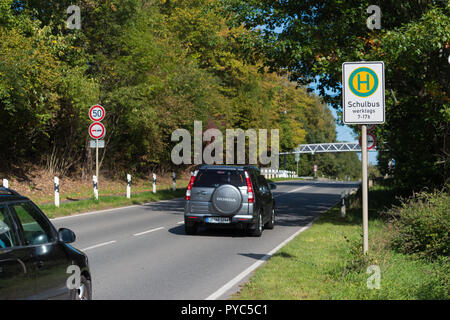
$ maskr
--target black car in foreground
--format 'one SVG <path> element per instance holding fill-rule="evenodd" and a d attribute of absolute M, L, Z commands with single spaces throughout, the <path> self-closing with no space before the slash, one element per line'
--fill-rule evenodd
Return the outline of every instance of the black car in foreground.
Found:
<path fill-rule="evenodd" d="M 29 199 L 10 189 L 0 187 L 0 300 L 11 299 L 63 299 L 88 300 L 92 299 L 91 277 L 87 255 L 68 244 L 75 241 L 75 235 L 71 230 L 62 228 L 57 231 L 45 214 Z"/>
<path fill-rule="evenodd" d="M 184 213 L 185 219 L 185 234 L 195 234 L 198 226 L 203 225 L 209 226 L 216 225 L 229 225 L 247 230 L 251 236 L 261 237 L 263 229 L 273 229 L 275 221 L 275 202 L 271 190 L 276 189 L 276 184 L 268 183 L 257 167 L 251 166 L 207 165 L 202 165 L 192 175 L 186 192 Z"/>

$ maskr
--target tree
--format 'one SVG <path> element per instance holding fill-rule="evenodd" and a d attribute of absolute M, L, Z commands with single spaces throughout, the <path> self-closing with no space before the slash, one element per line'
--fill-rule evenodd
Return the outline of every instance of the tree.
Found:
<path fill-rule="evenodd" d="M 317 82 L 317 86 L 325 100 L 341 112 L 340 95 L 329 95 L 330 91 L 341 92 L 341 64 L 347 61 L 384 61 L 386 68 L 386 105 L 387 122 L 375 130 L 380 152 L 380 166 L 386 170 L 388 158 L 396 158 L 395 178 L 399 186 L 414 189 L 430 186 L 439 186 L 449 182 L 450 149 L 448 139 L 450 127 L 449 66 L 447 59 L 450 54 L 450 7 L 447 1 L 375 1 L 355 0 L 351 1 L 329 0 L 288 1 L 254 0 L 247 1 L 226 0 L 227 7 L 234 15 L 237 23 L 244 23 L 248 29 L 265 26 L 260 37 L 264 40 L 268 63 L 274 70 L 282 69 L 290 71 L 291 78 L 302 85 Z M 369 30 L 366 25 L 367 16 L 366 9 L 369 5 L 379 5 L 383 13 L 381 30 Z"/>

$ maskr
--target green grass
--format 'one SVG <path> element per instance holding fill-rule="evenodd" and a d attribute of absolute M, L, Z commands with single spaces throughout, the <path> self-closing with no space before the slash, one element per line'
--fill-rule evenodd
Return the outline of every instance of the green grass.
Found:
<path fill-rule="evenodd" d="M 44 204 L 39 206 L 44 213 L 50 218 L 72 215 L 73 214 L 99 210 L 119 207 L 140 204 L 157 201 L 170 199 L 184 196 L 185 192 L 185 188 L 179 188 L 175 191 L 169 190 L 158 190 L 157 193 L 147 192 L 131 194 L 131 198 L 129 200 L 124 196 L 105 196 L 99 195 L 99 200 L 92 199 L 86 200 L 82 200 L 66 203 L 61 203 L 59 209 L 53 204 Z"/>
<path fill-rule="evenodd" d="M 60 195 L 61 201 L 68 199 L 85 199 L 93 196 L 93 191 L 92 184 L 81 184 L 77 186 L 77 192 L 66 192 L 63 184 L 61 187 L 61 191 Z M 109 184 L 106 187 L 102 184 L 100 184 L 100 192 L 105 196 L 112 196 L 126 193 L 125 192 L 125 184 L 120 184 L 115 183 Z M 139 181 L 139 184 L 132 184 L 132 190 L 134 194 L 150 192 L 153 188 L 152 181 L 145 182 Z M 54 195 L 45 195 L 42 194 L 38 195 L 28 195 L 36 204 L 41 205 L 54 202 Z M 158 185 L 157 190 L 172 190 L 172 182 L 167 182 L 167 178 L 165 181 L 158 181 Z M 187 186 L 189 181 L 189 180 L 182 178 L 177 180 L 177 186 Z"/>
<path fill-rule="evenodd" d="M 390 232 L 388 225 L 380 216 L 381 210 L 395 201 L 394 193 L 382 188 L 376 188 L 370 192 L 369 233 L 369 255 L 362 255 L 362 242 L 361 211 L 355 200 L 352 208 L 347 210 L 347 217 L 341 219 L 339 207 L 335 207 L 322 215 L 310 228 L 299 235 L 279 251 L 263 266 L 255 271 L 251 278 L 233 298 L 254 300 L 265 299 L 358 299 L 449 299 L 449 275 L 448 260 L 430 262 L 395 252 L 389 246 Z M 381 289 L 367 289 L 367 280 L 371 274 L 366 273 L 368 265 L 379 265 L 381 272 Z"/>

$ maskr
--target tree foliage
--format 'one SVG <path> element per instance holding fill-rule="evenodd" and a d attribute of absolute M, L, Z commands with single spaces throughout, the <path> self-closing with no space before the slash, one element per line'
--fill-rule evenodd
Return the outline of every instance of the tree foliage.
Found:
<path fill-rule="evenodd" d="M 248 30 L 264 27 L 260 33 L 261 49 L 267 54 L 267 64 L 274 70 L 289 70 L 292 79 L 303 85 L 315 83 L 322 96 L 340 112 L 341 106 L 340 94 L 342 62 L 351 61 L 384 61 L 386 81 L 386 123 L 376 129 L 380 166 L 387 172 L 389 158 L 396 160 L 394 176 L 400 186 L 417 189 L 426 186 L 438 186 L 449 182 L 450 149 L 449 145 L 450 115 L 449 81 L 450 29 L 450 6 L 447 0 L 379 1 L 357 0 L 348 1 L 334 0 L 299 0 L 285 1 L 263 0 L 223 0 L 235 24 L 244 23 Z M 381 30 L 369 30 L 365 23 L 369 15 L 365 12 L 369 5 L 378 5 L 382 10 Z"/>
<path fill-rule="evenodd" d="M 112 173 L 121 174 L 124 170 L 145 173 L 151 171 L 172 169 L 170 153 L 172 147 L 171 134 L 175 129 L 185 128 L 193 132 L 194 119 L 203 121 L 205 127 L 255 129 L 280 129 L 280 149 L 292 150 L 300 143 L 333 141 L 335 137 L 335 124 L 330 111 L 319 98 L 293 83 L 285 73 L 270 71 L 264 64 L 265 58 L 259 33 L 236 24 L 222 3 L 210 0 L 145 1 L 133 0 L 78 1 L 82 18 L 80 31 L 66 28 L 67 11 L 71 1 L 0 0 L 0 126 L 9 132 L 0 137 L 1 151 L 0 158 L 7 163 L 31 162 L 45 165 L 55 174 L 74 172 L 92 173 L 93 164 L 87 129 L 90 122 L 87 113 L 90 106 L 97 103 L 106 107 L 106 145 L 101 157 L 102 165 Z M 330 173 L 336 168 L 330 161 Z"/>

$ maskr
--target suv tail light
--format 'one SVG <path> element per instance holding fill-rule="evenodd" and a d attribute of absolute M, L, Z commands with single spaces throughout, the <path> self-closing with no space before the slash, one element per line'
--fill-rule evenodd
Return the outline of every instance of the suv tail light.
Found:
<path fill-rule="evenodd" d="M 248 203 L 254 203 L 254 196 L 252 184 L 250 178 L 250 177 L 247 171 L 245 169 L 245 175 L 247 187 L 248 201 Z"/>
<path fill-rule="evenodd" d="M 190 200 L 191 198 L 191 190 L 195 180 L 197 173 L 197 171 L 196 170 L 192 176 L 191 175 L 190 181 L 187 188 L 185 198 L 185 200 Z"/>

